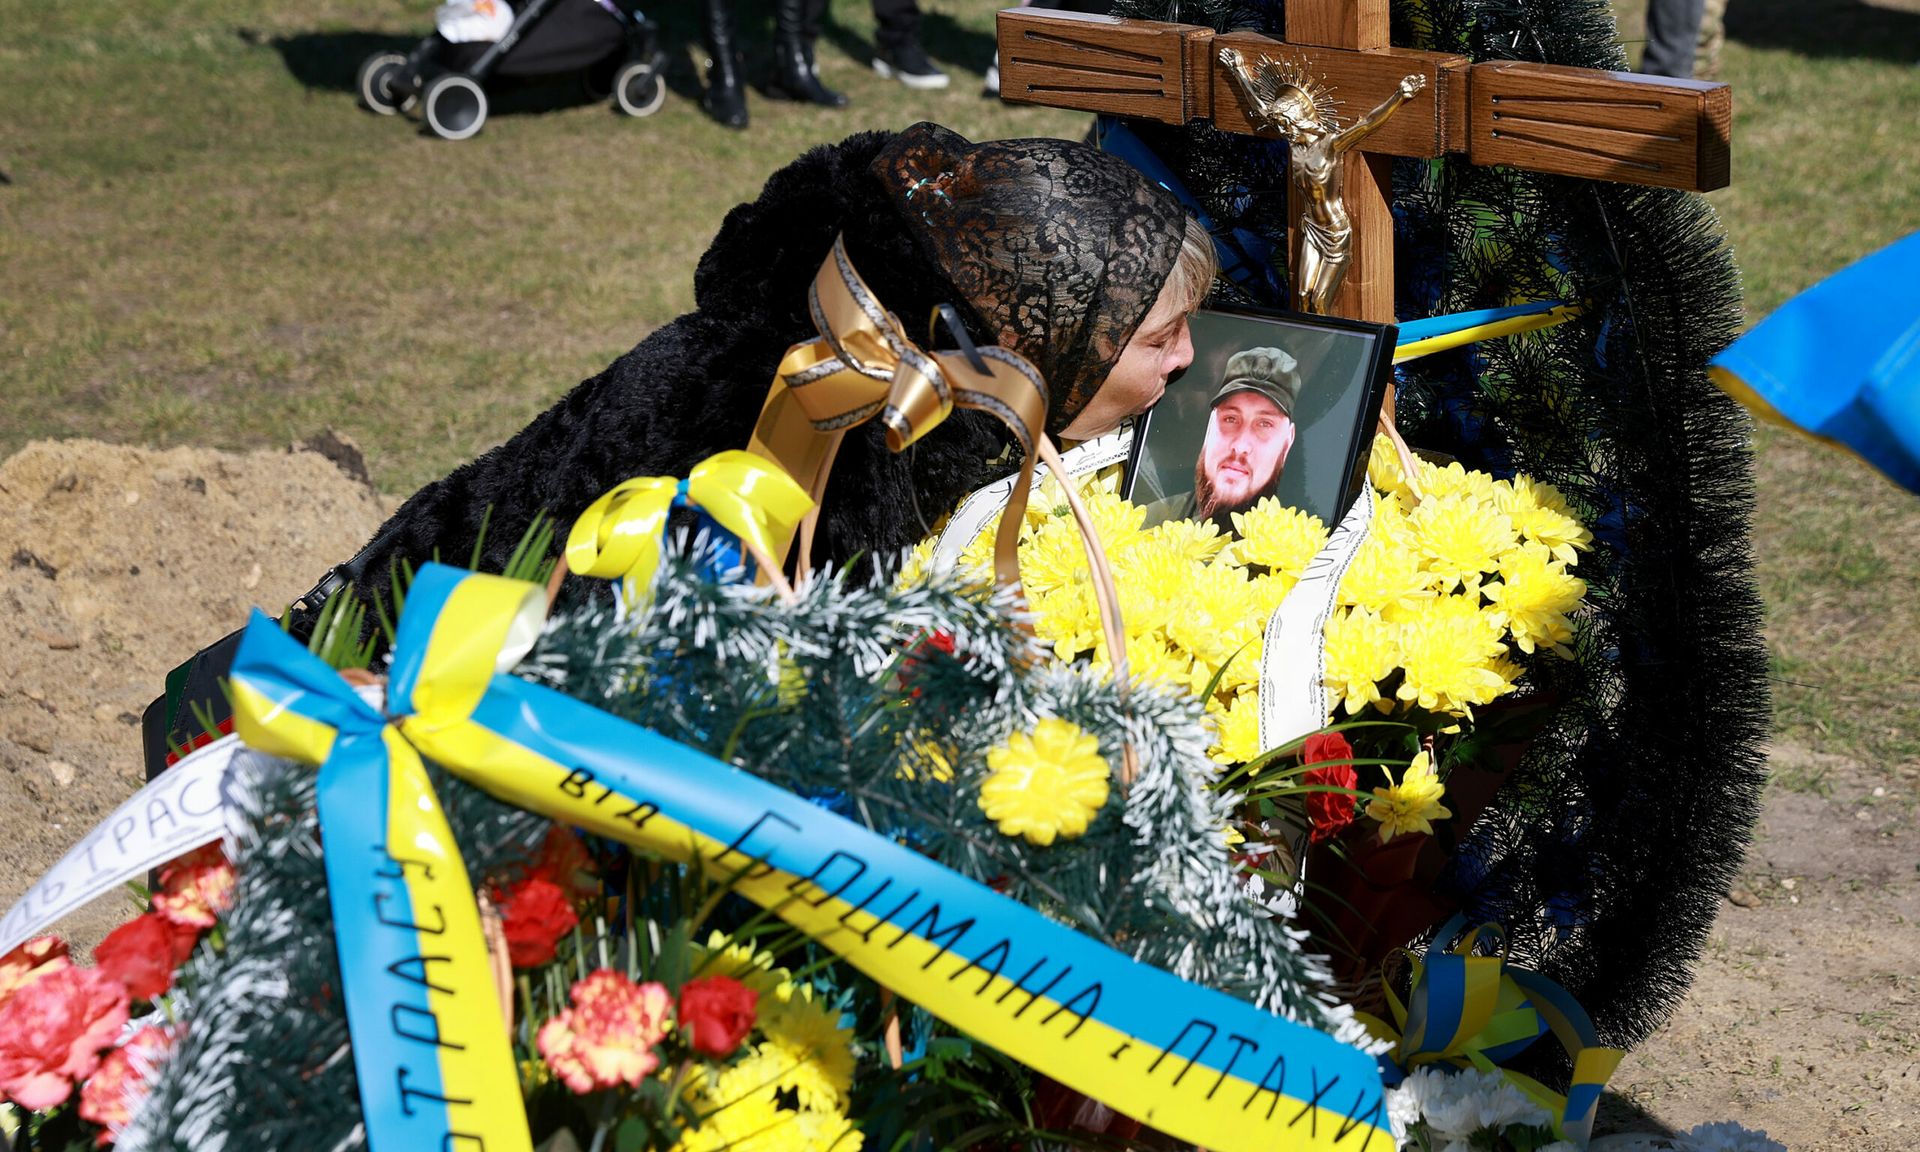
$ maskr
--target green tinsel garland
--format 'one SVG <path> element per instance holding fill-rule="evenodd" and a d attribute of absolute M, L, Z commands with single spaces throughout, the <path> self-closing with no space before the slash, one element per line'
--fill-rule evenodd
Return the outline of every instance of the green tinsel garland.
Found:
<path fill-rule="evenodd" d="M 1244 896 L 1223 835 L 1233 797 L 1215 792 L 1199 705 L 1188 695 L 1139 688 L 1127 699 L 1096 677 L 1046 664 L 1011 616 L 1011 602 L 949 580 L 903 589 L 816 578 L 790 606 L 749 585 L 711 583 L 689 559 L 665 563 L 649 607 L 629 617 L 598 601 L 555 618 L 520 673 L 793 789 L 1138 958 L 1354 1041 L 1363 1036 L 1350 1014 L 1323 993 L 1328 975 L 1282 922 Z M 242 831 L 235 849 L 240 884 L 220 952 L 203 951 L 179 976 L 183 1041 L 157 1077 L 151 1101 L 119 1144 L 123 1151 L 270 1148 L 350 1149 L 364 1145 L 313 806 L 313 771 L 246 753 L 228 783 Z M 988 749 L 1047 715 L 1067 719 L 1094 735 L 1110 759 L 1131 742 L 1142 772 L 1126 791 L 1116 788 L 1082 837 L 1043 848 L 1000 834 L 977 804 Z M 435 781 L 477 888 L 529 858 L 545 824 L 438 772 Z M 951 636 L 952 653 L 929 639 Z"/>

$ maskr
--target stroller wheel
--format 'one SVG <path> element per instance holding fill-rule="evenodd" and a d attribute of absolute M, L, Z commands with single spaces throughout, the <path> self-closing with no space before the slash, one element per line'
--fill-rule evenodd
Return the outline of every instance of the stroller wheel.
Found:
<path fill-rule="evenodd" d="M 404 96 L 394 91 L 393 83 L 405 66 L 407 59 L 405 55 L 395 52 L 378 52 L 368 57 L 359 68 L 356 80 L 356 89 L 362 107 L 381 115 L 395 115 L 414 100 L 411 94 Z"/>
<path fill-rule="evenodd" d="M 427 86 L 422 98 L 427 126 L 434 135 L 447 140 L 464 140 L 478 133 L 484 124 L 488 110 L 487 98 L 479 83 L 463 73 L 446 73 L 434 78 Z"/>
<path fill-rule="evenodd" d="M 652 115 L 663 106 L 666 96 L 666 89 L 658 70 L 648 61 L 632 61 L 622 67 L 615 78 L 614 99 L 619 110 L 627 115 L 638 118 Z"/>

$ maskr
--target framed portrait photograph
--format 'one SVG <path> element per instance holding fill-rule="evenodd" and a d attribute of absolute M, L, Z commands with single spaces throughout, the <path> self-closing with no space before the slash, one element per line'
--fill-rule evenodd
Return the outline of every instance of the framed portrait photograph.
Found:
<path fill-rule="evenodd" d="M 1139 423 L 1125 477 L 1125 495 L 1148 508 L 1147 526 L 1175 519 L 1212 519 L 1231 532 L 1231 515 L 1268 496 L 1320 518 L 1329 528 L 1337 523 L 1363 484 L 1371 441 L 1391 371 L 1395 327 L 1294 313 L 1202 310 L 1190 320 L 1195 360 Z"/>

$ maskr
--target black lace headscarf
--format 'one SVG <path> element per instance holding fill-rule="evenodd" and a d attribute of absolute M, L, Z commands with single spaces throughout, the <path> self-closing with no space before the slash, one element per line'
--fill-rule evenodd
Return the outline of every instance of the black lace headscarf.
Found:
<path fill-rule="evenodd" d="M 876 158 L 873 168 L 925 257 L 939 268 L 995 340 L 1033 361 L 1050 383 L 1049 431 L 1057 432 L 1085 407 L 1158 297 L 1179 254 L 1185 215 L 1173 195 L 1144 179 L 1124 161 L 1081 144 L 1046 138 L 974 144 L 944 127 L 923 122 L 904 131 Z"/>
<path fill-rule="evenodd" d="M 806 290 L 837 234 L 846 234 L 851 259 L 885 306 L 921 341 L 937 305 L 954 304 L 974 340 L 1001 344 L 1031 359 L 1050 382 L 1049 428 L 1062 429 L 1092 396 L 1153 304 L 1175 263 L 1185 221 L 1177 202 L 1117 159 L 1076 143 L 1050 139 L 973 143 L 937 125 L 918 124 L 900 133 L 864 133 L 812 150 L 772 175 L 756 200 L 731 210 L 695 272 L 696 309 L 658 329 L 601 373 L 579 385 L 507 442 L 411 496 L 358 559 L 360 592 L 386 596 L 393 562 L 470 557 L 486 523 L 479 567 L 497 572 L 535 513 L 545 510 L 564 530 L 592 500 L 622 480 L 641 475 L 682 475 L 714 451 L 745 446 L 782 353 L 792 344 L 813 337 Z M 1007 436 L 995 420 L 981 413 L 957 412 L 904 455 L 890 454 L 878 425 L 854 429 L 841 447 L 826 494 L 814 558 L 864 570 L 897 556 L 965 495 L 1007 469 Z"/>

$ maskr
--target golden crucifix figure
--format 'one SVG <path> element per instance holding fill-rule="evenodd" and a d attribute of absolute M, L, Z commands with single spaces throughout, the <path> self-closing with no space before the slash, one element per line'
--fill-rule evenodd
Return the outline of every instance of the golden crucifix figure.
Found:
<path fill-rule="evenodd" d="M 1298 65 L 1261 56 L 1252 64 L 1235 48 L 1221 48 L 1219 56 L 1246 102 L 1251 120 L 1290 143 L 1290 169 L 1297 238 L 1292 277 L 1295 304 L 1299 311 L 1325 315 L 1348 266 L 1352 248 L 1352 228 L 1342 196 L 1343 157 L 1426 85 L 1425 75 L 1407 75 L 1388 99 L 1345 129 L 1339 128 L 1328 92 Z"/>

